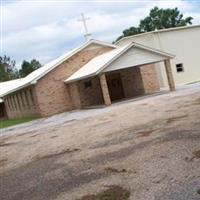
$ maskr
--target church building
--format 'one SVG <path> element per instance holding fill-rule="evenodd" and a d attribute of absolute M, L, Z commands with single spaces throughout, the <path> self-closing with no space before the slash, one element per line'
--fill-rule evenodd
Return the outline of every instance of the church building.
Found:
<path fill-rule="evenodd" d="M 104 105 L 109 106 L 114 102 L 147 94 L 158 92 L 160 89 L 159 81 L 155 67 L 155 63 L 162 63 L 165 70 L 169 88 L 171 91 L 175 90 L 175 86 L 170 63 L 170 59 L 174 58 L 174 55 L 163 51 L 133 42 L 120 46 L 92 39 L 75 49 L 59 57 L 36 70 L 24 78 L 6 82 L 0 84 L 0 97 L 3 100 L 7 117 L 12 118 L 31 116 L 47 117 L 59 113 L 76 109 L 80 109 L 98 105 Z"/>

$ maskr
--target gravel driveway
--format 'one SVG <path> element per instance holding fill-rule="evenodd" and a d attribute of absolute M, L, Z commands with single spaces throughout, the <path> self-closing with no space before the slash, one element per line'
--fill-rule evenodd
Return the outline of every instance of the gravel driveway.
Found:
<path fill-rule="evenodd" d="M 81 199 L 84 195 L 95 194 L 104 190 L 109 186 L 114 185 L 125 189 L 131 193 L 129 199 L 138 200 L 200 200 L 200 193 L 200 84 L 183 86 L 175 92 L 141 98 L 136 101 L 132 100 L 115 104 L 111 107 L 79 111 L 57 115 L 47 119 L 43 119 L 1 131 L 0 141 L 0 200 L 72 200 Z"/>

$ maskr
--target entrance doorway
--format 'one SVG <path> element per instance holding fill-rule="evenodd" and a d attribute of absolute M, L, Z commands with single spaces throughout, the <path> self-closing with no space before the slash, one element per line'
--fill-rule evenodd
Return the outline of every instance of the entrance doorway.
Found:
<path fill-rule="evenodd" d="M 110 96 L 111 100 L 111 101 L 115 101 L 121 99 L 125 98 L 124 97 L 124 93 L 122 83 L 121 77 L 120 73 L 113 73 L 106 75 L 107 82 Z"/>

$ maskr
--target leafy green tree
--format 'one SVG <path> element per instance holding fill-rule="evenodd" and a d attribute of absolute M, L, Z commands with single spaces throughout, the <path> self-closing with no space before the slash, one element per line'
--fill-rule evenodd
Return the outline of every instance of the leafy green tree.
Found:
<path fill-rule="evenodd" d="M 13 60 L 11 60 L 9 56 L 4 55 L 3 58 L 1 55 L 0 58 L 0 82 L 5 81 L 6 81 L 18 78 L 19 76 L 18 71 L 15 67 L 16 62 Z"/>
<path fill-rule="evenodd" d="M 117 41 L 124 37 L 133 35 L 137 34 L 142 33 L 142 30 L 140 28 L 136 27 L 131 27 L 128 29 L 126 29 L 123 31 L 123 35 L 119 36 L 116 40 Z"/>
<path fill-rule="evenodd" d="M 122 38 L 127 36 L 134 35 L 141 33 L 146 32 L 162 29 L 176 27 L 185 26 L 189 24 L 192 24 L 192 17 L 189 17 L 183 18 L 183 13 L 182 15 L 178 9 L 179 8 L 169 9 L 160 9 L 157 7 L 153 7 L 155 8 L 151 9 L 149 15 L 140 21 L 140 23 L 138 27 L 130 27 L 130 28 L 123 31 L 123 35 L 119 36 L 116 40 L 117 41 Z"/>
<path fill-rule="evenodd" d="M 150 10 L 150 14 L 142 20 L 140 22 L 139 28 L 140 27 L 142 31 L 146 32 L 147 31 L 152 31 L 158 29 L 158 30 L 160 29 L 176 27 L 185 26 L 189 24 L 192 24 L 192 17 L 188 17 L 184 19 L 183 16 L 178 9 L 179 8 L 169 9 L 159 9 L 158 7 L 154 7 L 154 8 Z"/>
<path fill-rule="evenodd" d="M 129 29 L 125 29 L 123 32 L 123 36 L 124 35 L 128 36 L 138 34 L 142 32 L 143 31 L 139 28 L 135 27 L 130 27 Z"/>
<path fill-rule="evenodd" d="M 24 60 L 21 66 L 21 69 L 19 71 L 20 77 L 24 77 L 26 76 L 35 70 L 41 67 L 41 66 L 40 62 L 35 59 L 34 59 L 29 62 Z"/>

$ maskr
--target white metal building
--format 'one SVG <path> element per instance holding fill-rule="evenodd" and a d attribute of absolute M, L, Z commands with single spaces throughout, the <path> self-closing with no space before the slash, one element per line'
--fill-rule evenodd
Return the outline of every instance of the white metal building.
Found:
<path fill-rule="evenodd" d="M 172 61 L 172 68 L 173 74 L 176 84 L 183 84 L 195 82 L 200 80 L 200 25 L 192 25 L 194 26 L 189 26 L 159 30 L 141 34 L 131 36 L 123 38 L 115 43 L 116 45 L 123 46 L 131 42 L 136 42 L 154 48 L 159 49 L 159 50 L 172 53 L 176 57 Z M 161 67 L 162 63 L 158 63 L 157 66 L 157 71 L 159 78 L 160 86 L 167 86 L 167 79 L 165 74 L 164 67 Z"/>

